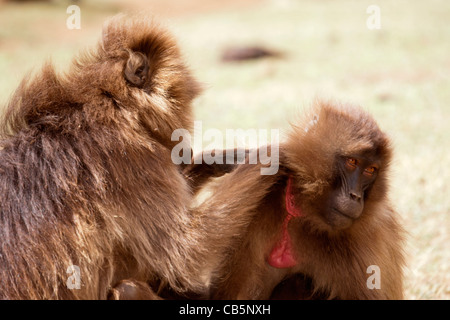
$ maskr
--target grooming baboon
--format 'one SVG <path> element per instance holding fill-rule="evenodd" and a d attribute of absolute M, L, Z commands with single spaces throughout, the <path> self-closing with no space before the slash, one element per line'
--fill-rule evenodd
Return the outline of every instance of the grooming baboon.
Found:
<path fill-rule="evenodd" d="M 177 142 L 171 141 L 172 130 L 191 127 L 191 102 L 199 93 L 200 87 L 184 64 L 174 39 L 164 30 L 144 18 L 120 16 L 109 21 L 104 28 L 102 40 L 96 48 L 79 56 L 65 75 L 59 75 L 49 63 L 35 76 L 22 82 L 10 101 L 1 125 L 0 160 L 0 299 L 105 299 L 110 288 L 123 279 L 132 278 L 140 281 L 165 283 L 177 293 L 186 291 L 204 293 L 210 280 L 212 266 L 221 262 L 221 250 L 230 247 L 228 240 L 243 229 L 251 218 L 241 211 L 233 218 L 234 212 L 226 213 L 227 208 L 219 208 L 228 196 L 225 192 L 194 212 L 189 210 L 191 191 L 180 170 L 171 160 L 171 149 Z M 261 179 L 256 168 L 242 168 L 239 174 L 247 179 L 250 188 Z M 227 185 L 231 196 L 238 194 L 243 186 Z M 79 289 L 67 284 L 77 278 L 82 281 Z M 230 201 L 241 201 L 238 196 Z M 78 270 L 76 274 L 65 271 Z"/>
<path fill-rule="evenodd" d="M 303 118 L 301 122 L 294 125 L 287 139 L 280 147 L 280 170 L 271 185 L 259 184 L 254 186 L 254 191 L 263 188 L 270 191 L 260 201 L 258 211 L 248 229 L 240 235 L 235 247 L 230 249 L 226 262 L 222 265 L 213 286 L 211 297 L 217 299 L 266 299 L 270 298 L 297 299 L 313 298 L 330 299 L 401 299 L 403 295 L 402 285 L 404 260 L 402 243 L 404 231 L 388 198 L 388 168 L 391 157 L 391 148 L 388 139 L 370 115 L 358 108 L 349 106 L 339 106 L 319 101 Z M 204 164 L 187 167 L 185 172 L 193 181 L 195 188 L 199 189 L 208 176 L 217 176 L 230 170 L 229 166 L 209 166 Z M 379 267 L 380 287 L 373 287 L 367 284 L 371 275 L 367 268 L 373 265 Z M 225 188 L 217 181 L 212 184 L 210 194 L 225 192 Z M 247 199 L 254 201 L 253 193 L 249 193 Z M 237 178 L 237 184 L 244 180 Z M 245 200 L 240 207 L 245 207 Z"/>

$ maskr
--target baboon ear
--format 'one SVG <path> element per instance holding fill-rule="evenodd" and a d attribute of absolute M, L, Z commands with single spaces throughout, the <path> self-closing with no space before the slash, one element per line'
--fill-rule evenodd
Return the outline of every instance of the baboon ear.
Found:
<path fill-rule="evenodd" d="M 125 78 L 131 85 L 139 87 L 143 86 L 146 80 L 148 75 L 149 65 L 147 57 L 143 53 L 137 52 L 129 51 L 129 57 L 124 70 L 124 74 Z"/>

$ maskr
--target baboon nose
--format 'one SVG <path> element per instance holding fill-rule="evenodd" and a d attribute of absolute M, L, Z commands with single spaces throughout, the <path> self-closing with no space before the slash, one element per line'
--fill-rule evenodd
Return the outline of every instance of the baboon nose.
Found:
<path fill-rule="evenodd" d="M 352 200 L 359 201 L 361 200 L 361 195 L 358 193 L 354 192 L 350 192 L 350 196 Z"/>

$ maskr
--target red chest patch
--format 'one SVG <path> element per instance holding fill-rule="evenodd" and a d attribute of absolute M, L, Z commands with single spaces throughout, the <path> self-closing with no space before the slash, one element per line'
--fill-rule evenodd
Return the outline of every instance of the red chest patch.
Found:
<path fill-rule="evenodd" d="M 283 222 L 281 232 L 281 238 L 275 245 L 272 249 L 268 258 L 268 262 L 272 267 L 279 268 L 289 268 L 295 266 L 298 262 L 294 254 L 292 245 L 292 241 L 288 231 L 288 227 L 289 221 L 293 218 L 302 216 L 301 210 L 295 206 L 295 199 L 292 193 L 292 178 L 289 177 L 287 184 L 285 201 L 287 213 L 286 217 Z"/>

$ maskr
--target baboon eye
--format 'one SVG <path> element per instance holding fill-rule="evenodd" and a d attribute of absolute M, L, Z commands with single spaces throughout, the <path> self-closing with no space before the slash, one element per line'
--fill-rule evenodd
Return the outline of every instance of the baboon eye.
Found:
<path fill-rule="evenodd" d="M 356 168 L 357 164 L 357 160 L 353 158 L 347 158 L 346 160 L 346 164 L 349 168 L 353 169 Z"/>
<path fill-rule="evenodd" d="M 369 167 L 367 167 L 364 171 L 365 174 L 369 176 L 371 176 L 376 172 L 377 168 L 373 166 Z"/>

